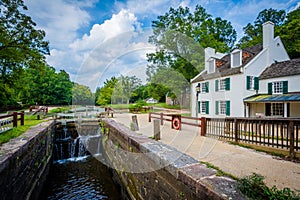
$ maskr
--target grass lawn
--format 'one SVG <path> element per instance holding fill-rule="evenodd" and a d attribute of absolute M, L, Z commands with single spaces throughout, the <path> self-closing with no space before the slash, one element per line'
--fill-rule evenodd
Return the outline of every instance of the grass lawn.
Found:
<path fill-rule="evenodd" d="M 27 131 L 30 127 L 38 124 L 44 121 L 42 120 L 37 120 L 37 116 L 26 116 L 25 114 L 24 121 L 24 125 L 22 126 L 20 125 L 20 121 L 18 121 L 18 126 L 10 130 L 0 134 L 0 144 L 2 144 L 8 142 L 10 139 L 15 138 Z"/>
<path fill-rule="evenodd" d="M 54 108 L 50 110 L 49 111 L 50 115 L 52 113 L 62 113 L 71 109 L 71 107 L 69 106 L 66 106 L 62 107 Z"/>

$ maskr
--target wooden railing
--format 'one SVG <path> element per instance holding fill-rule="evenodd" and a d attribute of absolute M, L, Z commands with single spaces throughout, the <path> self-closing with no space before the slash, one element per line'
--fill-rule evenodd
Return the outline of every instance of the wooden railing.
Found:
<path fill-rule="evenodd" d="M 2 115 L 0 115 L 0 133 L 4 132 L 18 126 L 18 121 L 22 121 L 19 123 L 22 125 L 24 125 L 24 112 L 13 112 L 12 114 Z M 18 117 L 19 116 L 21 117 Z"/>
<path fill-rule="evenodd" d="M 292 119 L 254 118 L 206 118 L 206 136 L 233 141 L 237 142 L 242 142 L 284 149 L 290 150 L 290 155 L 293 156 L 295 151 L 300 152 L 300 136 L 299 132 L 300 128 L 300 119 Z"/>
<path fill-rule="evenodd" d="M 206 128 L 205 123 L 206 118 L 202 117 L 203 118 L 199 118 L 193 117 L 183 116 L 179 114 L 172 114 L 158 113 L 150 112 L 148 116 L 148 121 L 151 122 L 151 119 L 158 119 L 160 120 L 160 124 L 163 125 L 164 123 L 164 121 L 171 122 L 172 124 L 172 120 L 175 118 L 179 118 L 180 120 L 180 126 L 182 125 L 186 125 L 195 126 L 200 128 L 200 134 L 204 136 Z M 172 128 L 172 125 L 171 126 Z"/>
<path fill-rule="evenodd" d="M 151 122 L 151 119 L 159 119 L 162 126 L 165 121 L 170 122 L 174 119 L 174 116 L 180 118 L 180 124 L 199 127 L 201 131 L 201 136 L 213 137 L 218 139 L 232 141 L 237 143 L 241 142 L 258 145 L 266 146 L 275 148 L 284 149 L 289 151 L 290 156 L 294 157 L 296 152 L 300 152 L 300 119 L 284 118 L 232 118 L 228 117 L 224 118 L 205 118 L 203 117 L 199 118 L 183 116 L 179 114 L 151 113 L 150 112 L 148 121 Z"/>

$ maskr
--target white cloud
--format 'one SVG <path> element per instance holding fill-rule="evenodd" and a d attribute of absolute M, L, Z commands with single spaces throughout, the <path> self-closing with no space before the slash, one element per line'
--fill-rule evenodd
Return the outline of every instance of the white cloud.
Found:
<path fill-rule="evenodd" d="M 73 43 L 69 46 L 74 50 L 77 51 L 82 50 L 86 50 L 91 49 L 110 38 L 114 37 L 122 33 L 129 31 L 134 31 L 136 27 L 140 26 L 134 14 L 126 10 L 122 9 L 118 14 L 113 14 L 111 19 L 107 20 L 105 20 L 103 24 L 95 24 L 90 31 L 89 35 L 85 34 L 81 39 L 78 39 Z"/>
<path fill-rule="evenodd" d="M 28 12 L 35 22 L 37 23 L 38 27 L 46 31 L 46 37 L 50 42 L 50 46 L 53 48 L 63 49 L 78 36 L 77 31 L 84 26 L 88 25 L 91 19 L 90 15 L 86 11 L 81 8 L 88 7 L 92 5 L 93 1 L 75 1 L 69 2 L 62 0 L 41 1 L 33 0 L 26 0 L 25 4 L 26 4 L 29 10 Z"/>
<path fill-rule="evenodd" d="M 75 81 L 89 86 L 94 92 L 100 79 L 103 81 L 112 76 L 118 76 L 129 70 L 132 70 L 137 64 L 146 66 L 146 53 L 155 49 L 147 42 L 151 30 L 142 30 L 138 21 L 135 15 L 127 10 L 122 9 L 119 13 L 112 15 L 111 19 L 106 20 L 101 24 L 94 24 L 88 34 L 86 34 L 81 38 L 76 40 L 69 45 L 70 49 L 69 53 L 73 53 L 73 56 L 69 54 L 69 58 L 76 59 L 78 63 L 82 63 L 77 72 L 77 75 Z"/>

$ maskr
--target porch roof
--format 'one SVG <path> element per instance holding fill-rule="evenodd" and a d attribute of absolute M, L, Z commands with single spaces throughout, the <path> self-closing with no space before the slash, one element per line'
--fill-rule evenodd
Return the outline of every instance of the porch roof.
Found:
<path fill-rule="evenodd" d="M 247 103 L 256 102 L 284 102 L 299 101 L 300 103 L 300 94 L 280 94 L 276 95 L 276 94 L 271 95 L 265 94 L 257 94 L 259 95 L 255 95 L 248 97 L 244 98 L 244 102 L 249 102 Z"/>

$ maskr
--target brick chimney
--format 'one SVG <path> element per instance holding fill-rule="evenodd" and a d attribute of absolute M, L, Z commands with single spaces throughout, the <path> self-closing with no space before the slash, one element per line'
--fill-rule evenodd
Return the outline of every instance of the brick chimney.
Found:
<path fill-rule="evenodd" d="M 274 42 L 274 23 L 273 23 L 269 21 L 263 24 L 263 48 L 267 48 L 273 44 Z"/>

